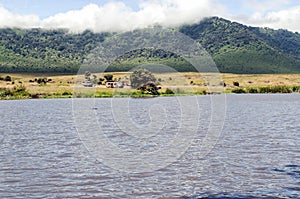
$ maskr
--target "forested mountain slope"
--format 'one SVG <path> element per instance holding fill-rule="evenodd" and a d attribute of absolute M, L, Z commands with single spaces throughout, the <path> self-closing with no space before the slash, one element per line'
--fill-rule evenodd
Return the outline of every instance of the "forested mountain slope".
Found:
<path fill-rule="evenodd" d="M 182 27 L 180 31 L 185 34 L 200 42 L 205 49 L 211 54 L 221 72 L 244 73 L 300 73 L 300 35 L 297 33 L 293 33 L 286 30 L 274 30 L 267 28 L 263 28 L 249 27 L 238 23 L 215 17 L 211 18 L 208 18 L 197 24 Z"/>
<path fill-rule="evenodd" d="M 210 53 L 221 72 L 236 73 L 300 73 L 300 35 L 286 30 L 275 30 L 267 28 L 263 28 L 251 27 L 217 17 L 211 17 L 203 20 L 197 24 L 183 26 L 178 28 L 180 32 L 185 34 L 196 40 Z M 0 72 L 56 73 L 76 73 L 86 56 L 102 41 L 114 34 L 112 33 L 94 33 L 88 30 L 80 34 L 71 34 L 64 30 L 51 30 L 33 29 L 27 30 L 6 28 L 8 29 L 0 29 Z M 131 67 L 148 62 L 149 58 L 160 61 L 165 64 L 176 66 L 176 70 L 181 71 L 191 71 L 194 69 L 172 53 L 158 50 L 154 53 L 148 50 L 142 49 L 134 54 L 143 53 L 134 60 L 130 54 L 126 62 L 126 56 L 121 58 L 124 62 L 124 67 L 120 63 L 110 69 L 120 71 L 127 70 Z"/>

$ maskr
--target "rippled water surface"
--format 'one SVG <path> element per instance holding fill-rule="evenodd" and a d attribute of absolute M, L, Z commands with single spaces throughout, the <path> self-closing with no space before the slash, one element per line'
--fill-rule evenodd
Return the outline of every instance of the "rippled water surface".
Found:
<path fill-rule="evenodd" d="M 155 171 L 143 172 L 127 172 L 116 170 L 105 163 L 106 159 L 99 159 L 93 149 L 87 150 L 85 140 L 77 133 L 71 99 L 9 101 L 0 101 L 0 198 L 157 198 L 164 197 L 177 198 L 300 198 L 300 95 L 230 95 L 226 96 L 226 116 L 222 134 L 216 138 L 217 142 L 211 142 L 213 147 L 206 156 L 199 155 L 204 145 L 203 141 L 209 128 L 211 116 L 211 96 L 198 96 L 199 107 L 194 107 L 199 110 L 199 124 L 189 124 L 198 126 L 195 136 L 186 151 L 171 163 Z M 176 130 L 180 128 L 182 123 L 190 121 L 182 121 L 181 112 L 182 105 L 177 98 L 157 98 L 153 99 L 129 99 L 129 117 L 137 126 L 147 129 L 148 120 L 154 119 L 155 123 L 159 127 L 161 121 L 163 125 L 159 130 L 160 134 L 158 138 L 152 135 L 136 138 L 142 134 L 129 133 L 118 125 L 116 113 L 112 112 L 112 104 L 121 104 L 123 99 L 117 99 L 112 103 L 112 99 L 96 99 L 91 109 L 98 121 L 99 129 L 104 129 L 105 137 L 121 149 L 135 153 L 139 150 L 144 155 L 146 150 L 150 154 L 163 149 L 162 145 L 176 138 Z M 143 162 L 137 158 L 135 163 L 137 168 Z M 155 165 L 163 159 L 154 159 L 150 161 Z M 157 120 L 154 116 L 158 114 L 157 118 L 168 118 Z M 105 150 L 103 146 L 98 146 L 100 150 Z M 135 161 L 132 157 L 126 161 Z M 118 164 L 122 165 L 122 160 Z"/>

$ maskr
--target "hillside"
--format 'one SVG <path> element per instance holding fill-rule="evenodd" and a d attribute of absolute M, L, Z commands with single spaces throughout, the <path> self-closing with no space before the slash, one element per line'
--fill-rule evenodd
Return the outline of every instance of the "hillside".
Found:
<path fill-rule="evenodd" d="M 88 52 L 96 47 L 98 43 L 103 41 L 105 37 L 109 35 L 108 33 L 100 34 L 95 34 L 90 31 L 86 31 L 81 34 L 68 34 L 66 30 L 51 30 L 33 29 L 29 30 L 13 29 L 0 29 L 0 72 L 16 72 L 39 73 L 76 73 Z"/>
<path fill-rule="evenodd" d="M 181 32 L 200 42 L 205 49 L 211 54 L 218 67 L 221 72 L 242 73 L 300 73 L 300 35 L 297 33 L 293 33 L 286 30 L 274 30 L 267 28 L 263 28 L 249 27 L 238 23 L 215 17 L 203 20 L 198 24 L 189 26 L 185 26 L 180 29 Z"/>
<path fill-rule="evenodd" d="M 221 72 L 234 73 L 300 73 L 300 35 L 286 30 L 274 30 L 267 28 L 260 28 L 250 27 L 220 18 L 212 17 L 203 20 L 197 24 L 179 27 L 179 31 L 198 41 L 212 56 L 218 67 Z M 65 30 L 49 30 L 33 29 L 29 30 L 13 29 L 0 29 L 0 73 L 7 72 L 48 73 L 76 73 L 79 67 L 90 51 L 96 47 L 99 42 L 112 35 L 108 33 L 94 33 L 90 31 L 86 31 L 81 34 L 70 34 Z M 192 67 L 181 59 L 176 55 L 170 52 L 165 52 L 158 50 L 151 52 L 148 50 L 142 49 L 130 55 L 125 55 L 121 58 L 122 62 L 114 65 L 108 70 L 113 71 L 125 71 L 137 65 L 146 63 L 150 60 L 155 60 L 174 67 L 177 71 L 193 71 Z"/>

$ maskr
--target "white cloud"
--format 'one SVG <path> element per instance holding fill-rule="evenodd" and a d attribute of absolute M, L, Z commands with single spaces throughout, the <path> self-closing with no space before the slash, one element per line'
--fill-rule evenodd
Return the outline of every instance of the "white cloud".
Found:
<path fill-rule="evenodd" d="M 272 10 L 278 10 L 283 9 L 290 6 L 294 4 L 294 1 L 299 1 L 297 0 L 240 0 L 242 5 L 242 9 L 254 10 L 257 12 L 266 12 Z"/>
<path fill-rule="evenodd" d="M 156 25 L 171 26 L 175 26 L 194 23 L 199 21 L 204 17 L 216 15 L 249 25 L 268 27 L 277 29 L 282 28 L 300 32 L 300 23 L 298 22 L 300 17 L 300 5 L 293 0 L 266 0 L 262 1 L 254 0 L 241 0 L 241 10 L 247 10 L 249 15 L 237 16 L 234 13 L 228 14 L 229 10 L 225 11 L 226 6 L 216 2 L 221 0 L 141 0 L 138 11 L 133 10 L 122 2 L 111 2 L 101 6 L 94 4 L 90 4 L 79 10 L 72 10 L 64 13 L 60 13 L 45 19 L 42 19 L 35 15 L 20 15 L 12 13 L 0 5 L 0 28 L 8 27 L 32 28 L 36 27 L 52 29 L 59 28 L 66 28 L 73 32 L 81 32 L 88 29 L 98 32 L 105 32 L 126 31 Z M 255 11 L 252 15 L 248 12 Z M 226 2 L 226 0 L 221 1 Z"/>
<path fill-rule="evenodd" d="M 2 6 L 0 4 L 0 27 L 14 27 L 27 28 L 31 28 L 38 27 L 40 24 L 40 20 L 38 16 L 32 15 L 27 15 L 23 16 L 23 15 L 14 14 L 10 12 Z"/>
<path fill-rule="evenodd" d="M 254 26 L 267 27 L 277 29 L 287 29 L 296 32 L 296 31 L 300 32 L 300 25 L 299 21 L 300 17 L 300 6 L 296 6 L 291 8 L 283 10 L 275 11 L 271 11 L 263 13 L 261 12 L 257 12 L 248 17 L 248 16 L 231 17 L 233 20 L 250 25 Z"/>
<path fill-rule="evenodd" d="M 65 28 L 69 29 L 73 32 L 81 32 L 87 29 L 93 30 L 97 32 L 114 31 L 123 31 L 132 30 L 138 28 L 142 28 L 154 25 L 175 26 L 190 23 L 198 22 L 204 17 L 218 14 L 222 10 L 221 6 L 212 5 L 211 0 L 160 0 L 147 0 L 140 3 L 139 11 L 134 11 L 123 3 L 121 2 L 113 2 L 100 6 L 94 4 L 90 4 L 79 10 L 74 10 L 64 13 L 60 13 L 42 20 L 38 16 L 28 15 L 23 16 L 14 14 L 10 12 L 3 7 L 0 7 L 0 27 L 13 27 L 30 28 L 34 27 L 49 28 Z"/>

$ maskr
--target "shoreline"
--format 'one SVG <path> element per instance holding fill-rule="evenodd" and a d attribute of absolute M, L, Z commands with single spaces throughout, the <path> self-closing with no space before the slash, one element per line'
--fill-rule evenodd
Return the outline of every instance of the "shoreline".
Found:
<path fill-rule="evenodd" d="M 141 98 L 147 99 L 147 98 L 168 97 L 174 97 L 195 96 L 201 96 L 222 95 L 265 95 L 280 94 L 284 95 L 293 94 L 300 94 L 300 92 L 251 92 L 253 93 L 247 92 L 237 92 L 239 93 L 224 91 L 226 92 L 216 93 L 210 93 L 202 94 L 196 93 L 176 94 L 165 94 L 163 93 L 159 95 L 142 94 L 140 95 L 109 95 L 105 94 L 101 95 L 83 95 L 79 96 L 69 95 L 50 95 L 42 96 L 44 95 L 38 96 L 20 96 L 22 95 L 12 96 L 0 97 L 0 101 L 15 100 L 29 100 L 50 99 L 72 99 L 70 98 L 77 99 L 85 99 L 83 98 L 89 99 L 96 98 L 94 99 L 109 98 L 132 98 L 136 99 Z"/>
<path fill-rule="evenodd" d="M 185 73 L 166 73 L 154 74 L 159 81 L 159 86 L 163 89 L 159 90 L 160 96 L 172 97 L 173 96 L 192 96 L 199 95 L 222 94 L 249 94 L 300 93 L 300 74 L 220 74 L 222 82 L 218 82 L 213 86 L 209 86 L 203 77 L 211 74 L 204 74 L 199 73 L 187 72 Z M 75 82 L 82 82 L 83 76 L 77 75 L 56 75 L 52 76 L 48 74 L 0 74 L 0 96 L 0 100 L 36 99 L 53 99 L 74 98 L 106 98 L 119 97 L 148 98 L 153 96 L 142 93 L 128 86 L 121 88 L 106 88 L 105 83 L 90 88 L 84 87 L 81 85 L 74 90 Z M 115 79 L 126 78 L 130 77 L 130 73 L 122 72 L 109 73 L 94 74 L 98 78 L 102 78 L 106 74 L 112 74 Z M 4 80 L 9 75 L 10 81 Z M 171 93 L 167 92 L 171 90 Z M 218 92 L 213 92 L 215 90 Z"/>

